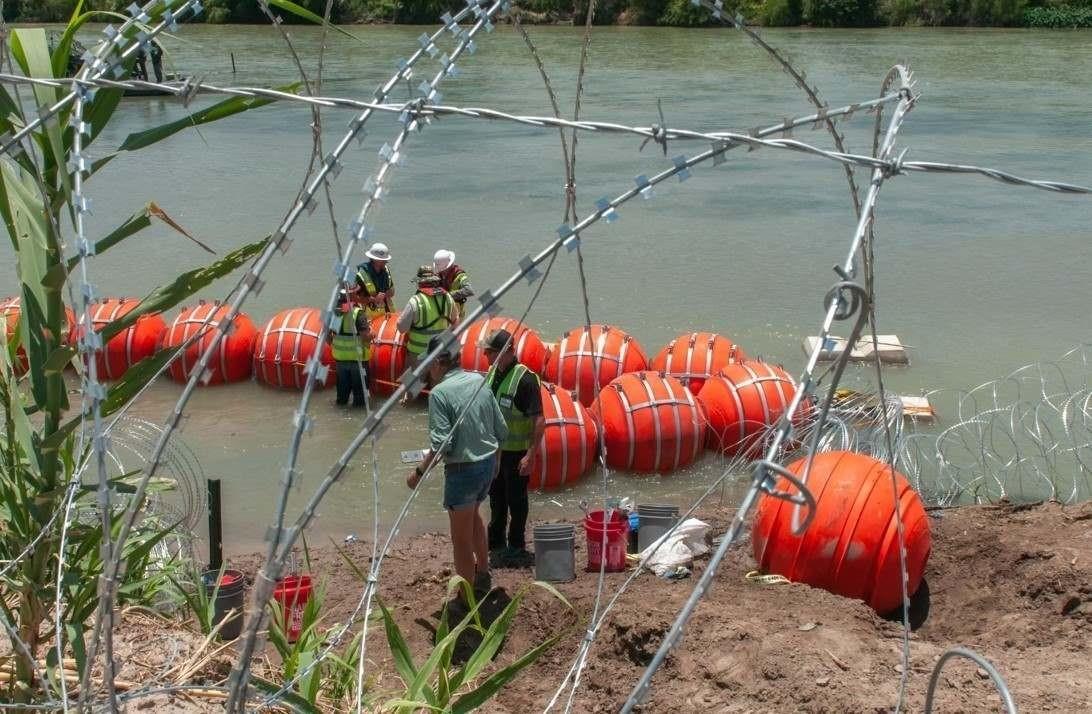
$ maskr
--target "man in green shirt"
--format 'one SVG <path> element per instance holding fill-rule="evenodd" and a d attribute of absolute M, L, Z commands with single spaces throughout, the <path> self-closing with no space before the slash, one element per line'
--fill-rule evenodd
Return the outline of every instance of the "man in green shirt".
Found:
<path fill-rule="evenodd" d="M 435 460 L 443 457 L 445 464 L 443 506 L 448 511 L 455 572 L 471 583 L 479 595 L 485 595 L 491 588 L 486 529 L 480 513 L 480 505 L 486 499 L 497 469 L 497 450 L 509 433 L 504 417 L 482 375 L 460 369 L 457 348 L 445 345 L 438 335 L 428 342 L 428 353 L 437 353 L 429 368 L 430 382 L 433 386 L 429 396 L 429 448 L 423 461 L 407 478 L 407 485 L 412 489 L 417 487 L 424 474 Z"/>

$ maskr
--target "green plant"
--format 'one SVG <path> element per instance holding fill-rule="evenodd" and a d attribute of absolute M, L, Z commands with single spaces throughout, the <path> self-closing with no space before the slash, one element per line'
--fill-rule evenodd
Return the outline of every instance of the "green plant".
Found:
<path fill-rule="evenodd" d="M 73 184 L 75 129 L 71 126 L 72 102 L 31 132 L 18 151 L 0 155 L 0 216 L 15 251 L 21 302 L 18 319 L 0 326 L 0 514 L 0 612 L 17 670 L 4 698 L 15 703 L 28 703 L 50 682 L 37 679 L 37 660 L 55 633 L 51 624 L 57 599 L 58 556 L 65 557 L 60 597 L 68 649 L 82 661 L 84 624 L 99 606 L 97 587 L 104 565 L 100 551 L 104 528 L 115 537 L 121 529 L 122 508 L 133 492 L 132 474 L 111 478 L 107 486 L 124 497 L 105 515 L 95 501 L 99 486 L 83 487 L 81 475 L 90 462 L 90 441 L 78 435 L 85 416 L 69 402 L 64 368 L 71 364 L 79 371 L 83 364 L 75 345 L 69 344 L 64 295 L 81 293 L 70 274 L 78 265 L 71 239 L 77 213 Z M 145 602 L 155 597 L 167 581 L 157 549 L 173 525 L 150 520 L 138 524 L 121 552 L 118 597 L 121 602 Z M 207 266 L 187 272 L 149 294 L 132 312 L 98 330 L 104 342 L 133 324 L 139 316 L 168 309 L 241 266 L 266 246 L 267 238 L 242 247 Z M 67 27 L 52 52 L 43 29 L 16 29 L 9 35 L 11 54 L 21 73 L 38 79 L 65 76 L 74 34 L 87 22 L 103 14 L 85 11 L 78 1 Z M 200 110 L 186 119 L 129 136 L 117 150 L 95 152 L 100 157 L 80 170 L 89 182 L 117 155 L 157 143 L 188 127 L 225 118 L 269 102 L 231 99 Z M 0 134 L 12 136 L 38 117 L 39 109 L 58 104 L 69 90 L 38 85 L 19 100 L 0 86 Z M 100 412 L 105 417 L 123 407 L 172 356 L 165 350 L 137 364 L 106 389 Z M 122 95 L 120 90 L 100 89 L 84 107 L 84 148 L 95 142 L 111 119 Z M 152 203 L 107 235 L 93 241 L 98 253 L 113 249 L 151 224 L 153 216 L 174 223 Z M 151 12 L 154 23 L 167 5 L 177 10 L 181 0 L 169 0 Z M 129 26 L 124 32 L 131 42 L 142 28 Z M 51 648 L 48 657 L 56 659 L 58 650 Z"/>
<path fill-rule="evenodd" d="M 845 27 L 868 26 L 876 23 L 876 0 L 803 0 L 803 16 L 805 21 L 816 27 Z"/>
<path fill-rule="evenodd" d="M 1092 7 L 1080 7 L 1065 5 L 1051 7 L 1036 7 L 1026 9 L 1023 16 L 1023 24 L 1028 27 L 1039 28 L 1073 28 L 1092 27 Z"/>
<path fill-rule="evenodd" d="M 406 688 L 399 696 L 385 702 L 383 708 L 406 714 L 424 709 L 459 714 L 475 710 L 493 697 L 521 671 L 554 646 L 566 634 L 565 630 L 559 631 L 479 682 L 478 678 L 500 650 L 522 601 L 532 587 L 541 588 L 572 609 L 565 597 L 548 583 L 536 582 L 522 587 L 488 626 L 483 625 L 480 611 L 484 602 L 477 600 L 469 583 L 456 575 L 449 583 L 448 594 L 461 590 L 469 610 L 454 627 L 449 629 L 447 604 L 442 613 L 433 648 L 420 666 L 416 665 L 405 640 L 390 610 L 379 600 L 379 605 L 395 666 Z M 467 632 L 480 635 L 480 641 L 461 666 L 455 664 L 456 646 Z"/>
<path fill-rule="evenodd" d="M 762 25 L 769 27 L 786 26 L 795 26 L 800 24 L 802 20 L 802 0 L 767 0 L 762 6 L 760 17 Z"/>

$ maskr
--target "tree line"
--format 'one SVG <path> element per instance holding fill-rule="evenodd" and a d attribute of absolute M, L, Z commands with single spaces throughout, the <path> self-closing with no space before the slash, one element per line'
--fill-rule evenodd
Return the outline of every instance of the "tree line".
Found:
<path fill-rule="evenodd" d="M 749 21 L 766 26 L 864 27 L 883 26 L 959 26 L 1092 27 L 1092 0 L 729 0 L 724 4 L 729 13 L 741 12 Z M 597 0 L 594 21 L 598 24 L 616 24 L 697 27 L 713 24 L 708 12 L 686 0 Z M 334 0 L 331 19 L 338 23 L 378 23 L 433 24 L 444 11 L 462 8 L 465 0 Z M 71 14 L 77 0 L 8 0 L 3 6 L 6 21 L 65 22 Z M 527 22 L 566 23 L 585 16 L 588 0 L 523 0 L 517 4 Z M 204 21 L 211 23 L 263 23 L 267 21 L 256 0 L 207 0 Z M 91 0 L 83 4 L 85 9 L 123 11 L 133 0 Z M 300 0 L 296 2 L 321 16 L 326 8 L 326 0 Z"/>

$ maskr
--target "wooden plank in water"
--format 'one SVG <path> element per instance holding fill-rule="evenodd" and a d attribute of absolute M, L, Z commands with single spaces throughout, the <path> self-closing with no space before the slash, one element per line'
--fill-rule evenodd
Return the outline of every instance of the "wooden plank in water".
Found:
<path fill-rule="evenodd" d="M 896 335 L 877 335 L 879 359 L 882 363 L 908 365 L 909 359 L 907 349 Z M 819 356 L 819 361 L 832 361 L 840 357 L 848 345 L 845 338 L 831 336 L 824 344 Z M 849 361 L 861 362 L 873 360 L 874 346 L 871 336 L 859 338 L 850 352 Z M 809 336 L 804 339 L 802 346 L 806 354 L 810 354 L 820 343 L 820 338 L 816 336 Z"/>
<path fill-rule="evenodd" d="M 902 405 L 904 418 L 912 419 L 916 421 L 931 422 L 935 421 L 937 416 L 935 410 L 929 402 L 928 398 L 924 396 L 908 396 L 900 395 L 899 398 Z"/>

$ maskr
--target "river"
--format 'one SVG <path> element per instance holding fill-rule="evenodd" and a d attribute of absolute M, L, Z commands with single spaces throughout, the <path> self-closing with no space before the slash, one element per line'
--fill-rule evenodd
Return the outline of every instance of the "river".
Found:
<path fill-rule="evenodd" d="M 592 319 L 629 329 L 651 355 L 678 333 L 713 329 L 797 374 L 804 363 L 801 340 L 819 329 L 823 296 L 835 278 L 829 266 L 843 261 L 854 219 L 842 169 L 832 162 L 774 150 L 734 151 L 720 167 L 698 166 L 689 182 L 664 184 L 651 200 L 629 203 L 612 226 L 598 225 L 584 237 Z M 887 385 L 903 393 L 974 386 L 1026 363 L 1058 356 L 1089 337 L 1088 283 L 1092 275 L 1092 200 L 1003 185 L 980 177 L 913 174 L 891 180 L 880 197 L 876 245 L 879 327 L 911 345 L 912 367 L 886 371 Z M 912 159 L 990 165 L 1022 175 L 1092 184 L 1092 140 L 1087 109 L 1092 105 L 1092 32 L 907 29 L 817 31 L 789 28 L 762 33 L 803 67 L 832 107 L 873 97 L 893 62 L 910 62 L 922 95 L 898 139 Z M 392 251 L 400 301 L 410 294 L 413 270 L 441 246 L 453 249 L 480 292 L 511 275 L 519 258 L 548 244 L 562 218 L 562 174 L 557 131 L 448 117 L 410 138 L 405 159 L 373 224 Z M 310 112 L 301 106 L 275 105 L 180 134 L 148 150 L 121 156 L 90 182 L 92 236 L 109 230 L 148 201 L 155 201 L 196 236 L 220 252 L 273 231 L 296 195 L 311 148 Z M 582 116 L 643 126 L 657 121 L 657 98 L 670 126 L 741 131 L 812 111 L 797 88 L 747 38 L 733 31 L 653 28 L 595 28 Z M 227 545 L 232 551 L 257 547 L 270 523 L 298 395 L 247 384 L 198 390 L 179 436 L 196 452 L 206 476 L 224 479 Z M 277 86 L 298 78 L 278 34 L 271 27 L 187 26 L 167 46 L 173 68 L 221 84 Z M 550 112 L 541 80 L 520 38 L 510 27 L 497 27 L 443 87 L 445 103 L 541 114 Z M 265 290 L 245 307 L 259 325 L 279 308 L 321 304 L 329 293 L 335 252 L 329 221 L 322 208 L 297 226 L 291 252 L 272 261 Z M 102 295 L 139 295 L 209 257 L 158 225 L 90 263 L 92 278 Z M 420 27 L 357 27 L 360 42 L 331 34 L 322 92 L 364 99 L 416 48 Z M 581 211 L 630 187 L 635 176 L 664 169 L 675 154 L 701 151 L 705 144 L 676 142 L 665 156 L 630 136 L 580 136 L 577 189 Z M 360 426 L 361 415 L 338 411 L 325 391 L 313 402 L 314 430 L 304 439 L 301 486 L 292 494 L 290 513 L 298 509 Z M 309 536 L 315 541 L 371 532 L 370 455 L 363 450 L 323 505 Z M 397 409 L 377 453 L 383 482 L 379 515 L 386 526 L 407 494 L 399 450 L 424 446 L 424 411 Z M 549 341 L 584 321 L 574 254 L 561 257 L 528 320 Z M 361 185 L 377 163 L 376 151 L 397 131 L 393 117 L 377 116 L 362 147 L 350 149 L 333 193 L 341 231 L 359 210 Z M 611 475 L 612 494 L 687 503 L 720 473 L 721 461 L 710 456 L 694 467 L 665 477 Z M 533 27 L 535 38 L 563 106 L 572 106 L 581 31 L 571 28 Z M 99 156 L 128 135 L 185 114 L 176 100 L 127 98 L 94 149 Z M 532 516 L 577 515 L 577 501 L 602 494 L 602 478 L 594 473 L 572 490 L 533 496 Z M 436 482 L 427 484 L 410 511 L 410 530 L 444 525 Z M 161 422 L 181 390 L 166 380 L 143 397 L 133 413 Z M 868 152 L 873 116 L 862 113 L 843 126 L 850 151 Z M 316 28 L 289 28 L 307 68 L 314 69 L 320 35 Z M 339 109 L 322 114 L 328 148 L 343 134 L 351 115 Z M 524 286 L 502 301 L 505 315 L 522 313 L 530 294 Z M 801 130 L 795 138 L 829 146 L 826 133 Z M 14 270 L 0 272 L 0 295 L 15 290 Z M 203 295 L 215 299 L 229 287 L 225 280 Z M 2 242 L 0 264 L 11 265 L 10 245 Z"/>

